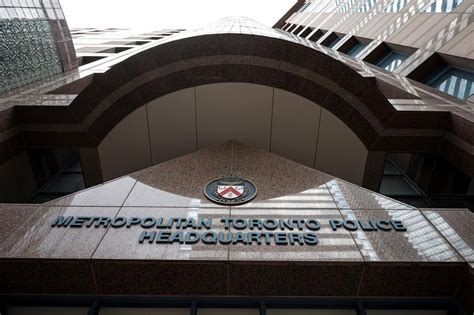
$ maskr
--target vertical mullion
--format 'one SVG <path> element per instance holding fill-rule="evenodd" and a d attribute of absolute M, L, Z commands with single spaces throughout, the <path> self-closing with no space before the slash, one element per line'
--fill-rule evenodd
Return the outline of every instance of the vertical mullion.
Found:
<path fill-rule="evenodd" d="M 356 314 L 359 315 L 367 315 L 364 305 L 362 301 L 357 301 L 356 308 Z"/>
<path fill-rule="evenodd" d="M 91 304 L 91 306 L 90 306 L 87 314 L 90 315 L 98 315 L 99 313 L 100 308 L 100 304 L 98 299 L 94 299 Z"/>
<path fill-rule="evenodd" d="M 190 315 L 197 315 L 197 302 L 195 301 L 193 301 L 190 308 Z"/>
<path fill-rule="evenodd" d="M 261 300 L 259 304 L 260 314 L 261 315 L 265 315 L 267 314 L 266 309 L 266 304 L 264 300 Z"/>

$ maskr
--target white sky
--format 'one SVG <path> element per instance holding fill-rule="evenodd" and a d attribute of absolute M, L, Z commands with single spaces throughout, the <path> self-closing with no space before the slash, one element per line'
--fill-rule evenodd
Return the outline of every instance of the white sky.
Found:
<path fill-rule="evenodd" d="M 60 0 L 65 15 L 70 28 L 79 27 L 95 27 L 99 28 L 108 27 L 128 28 L 150 30 L 154 30 L 166 28 L 184 28 L 188 29 L 202 26 L 213 23 L 221 18 L 229 16 L 246 16 L 271 27 L 297 0 Z"/>

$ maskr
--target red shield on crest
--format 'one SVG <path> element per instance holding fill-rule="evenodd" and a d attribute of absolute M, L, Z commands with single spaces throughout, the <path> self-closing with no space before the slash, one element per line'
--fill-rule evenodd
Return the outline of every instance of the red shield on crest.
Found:
<path fill-rule="evenodd" d="M 218 185 L 217 190 L 218 195 L 224 198 L 230 199 L 234 199 L 239 197 L 243 194 L 244 190 L 244 186 L 242 185 Z"/>

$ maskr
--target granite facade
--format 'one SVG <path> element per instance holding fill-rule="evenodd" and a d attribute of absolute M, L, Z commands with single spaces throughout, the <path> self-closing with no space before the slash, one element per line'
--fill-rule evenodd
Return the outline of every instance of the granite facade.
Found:
<path fill-rule="evenodd" d="M 410 297 L 434 297 L 451 298 L 473 294 L 462 284 L 471 267 L 474 238 L 470 230 L 474 217 L 469 211 L 445 211 L 437 209 L 417 209 L 275 155 L 232 141 L 175 159 L 40 206 L 1 205 L 3 224 L 0 248 L 0 267 L 3 271 L 0 288 L 2 294 L 182 295 L 242 296 Z M 224 228 L 221 218 L 246 219 L 315 219 L 322 223 L 317 233 L 320 242 L 315 246 L 303 245 L 251 244 L 179 244 L 139 243 L 140 226 L 116 228 L 111 226 L 52 227 L 53 221 L 58 216 L 136 217 L 213 219 L 211 230 L 217 233 L 248 232 L 248 229 Z M 240 206 L 219 206 L 206 199 L 202 191 L 207 182 L 231 172 L 254 182 L 258 189 L 257 199 Z M 352 231 L 342 228 L 334 230 L 328 220 L 401 220 L 407 231 Z M 174 226 L 170 232 L 180 230 Z"/>

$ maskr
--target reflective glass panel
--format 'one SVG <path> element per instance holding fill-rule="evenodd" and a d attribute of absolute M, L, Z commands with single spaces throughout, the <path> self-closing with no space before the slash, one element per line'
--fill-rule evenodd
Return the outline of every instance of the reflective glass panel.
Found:
<path fill-rule="evenodd" d="M 380 193 L 387 195 L 417 195 L 419 194 L 415 188 L 405 180 L 405 178 L 401 176 L 384 176 L 382 180 L 380 189 Z"/>
<path fill-rule="evenodd" d="M 336 38 L 335 39 L 328 47 L 332 48 L 339 42 L 341 38 L 338 37 Z"/>
<path fill-rule="evenodd" d="M 298 12 L 302 12 L 311 4 L 309 3 L 305 3 L 299 10 Z"/>
<path fill-rule="evenodd" d="M 427 8 L 426 12 L 433 13 L 451 12 L 452 11 L 464 1 L 462 0 L 431 0 L 433 1 L 431 5 Z"/>
<path fill-rule="evenodd" d="M 367 46 L 367 44 L 359 42 L 359 43 L 350 50 L 347 54 L 353 57 L 357 57 Z"/>
<path fill-rule="evenodd" d="M 410 2 L 410 0 L 394 0 L 393 2 L 388 5 L 385 9 L 385 12 L 399 12 L 404 6 Z"/>
<path fill-rule="evenodd" d="M 462 99 L 466 99 L 474 94 L 474 73 L 456 68 L 450 67 L 439 75 L 429 81 L 428 84 L 433 87 L 441 91 L 451 95 Z"/>
<path fill-rule="evenodd" d="M 377 0 L 368 0 L 365 4 L 358 9 L 358 12 L 367 12 L 376 4 Z"/>
<path fill-rule="evenodd" d="M 388 71 L 393 71 L 401 65 L 401 64 L 408 56 L 404 54 L 392 51 L 383 58 L 376 65 Z"/>

